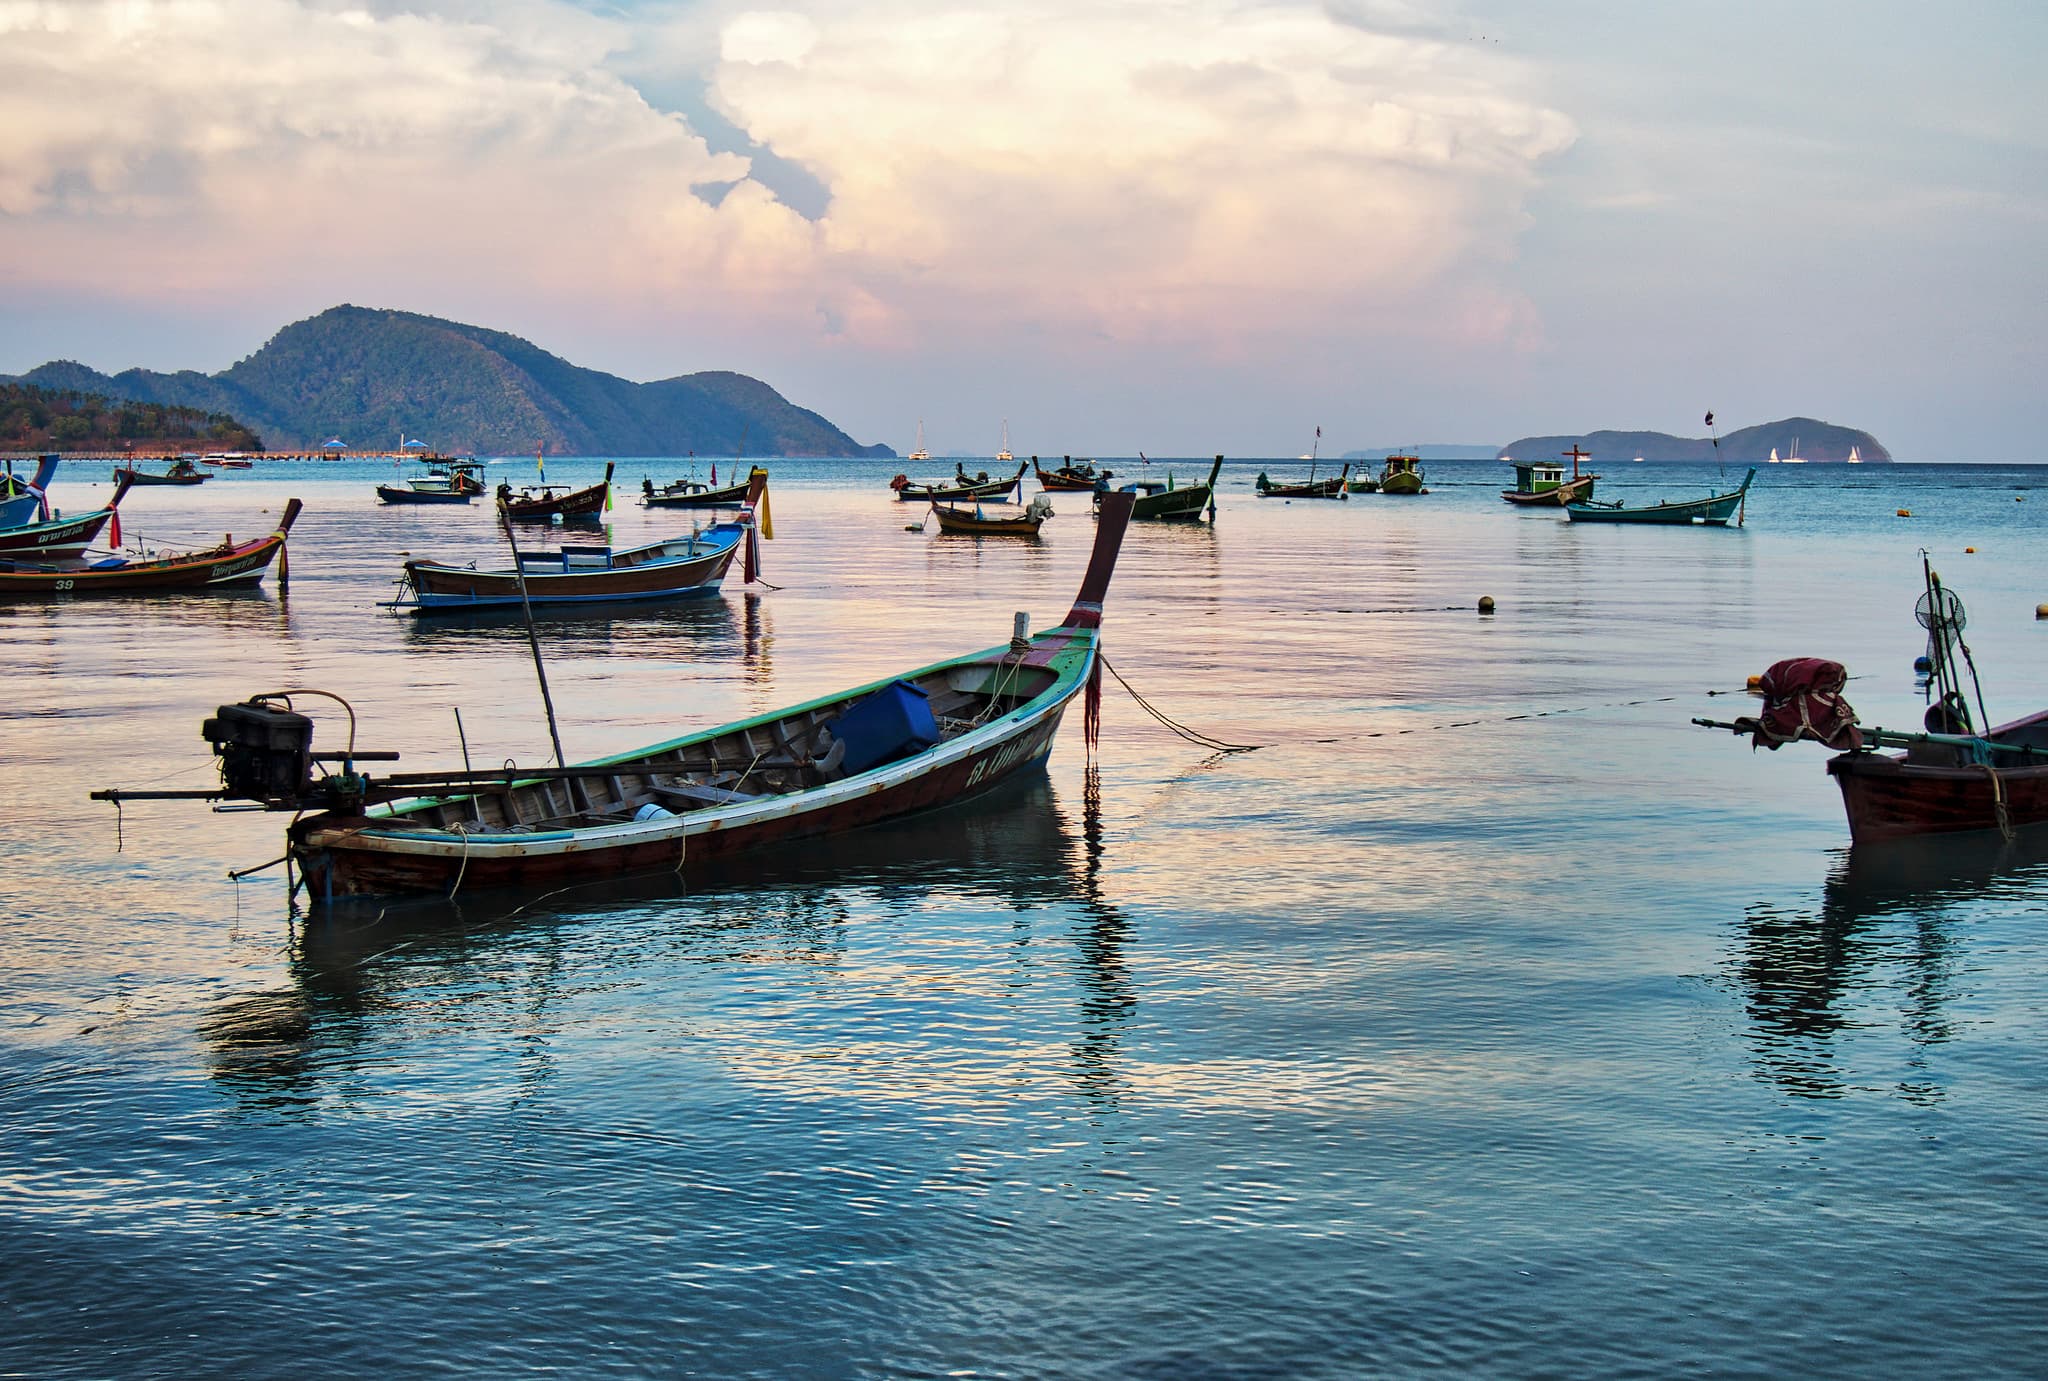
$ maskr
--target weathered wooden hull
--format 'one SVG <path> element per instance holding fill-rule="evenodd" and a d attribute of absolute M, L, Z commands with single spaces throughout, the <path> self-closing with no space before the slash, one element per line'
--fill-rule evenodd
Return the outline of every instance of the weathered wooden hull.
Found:
<path fill-rule="evenodd" d="M 2048 765 L 1991 769 L 1981 766 L 1933 766 L 1911 763 L 1899 754 L 1846 753 L 1829 760 L 1827 768 L 1841 790 L 1853 842 L 1860 844 L 1925 834 L 2018 828 L 2048 821 Z"/>
<path fill-rule="evenodd" d="M 965 535 L 1036 537 L 1042 525 L 1043 519 L 1024 517 L 993 518 L 977 516 L 971 512 L 962 512 L 935 504 L 933 510 L 942 533 Z"/>
<path fill-rule="evenodd" d="M 1425 492 L 1423 477 L 1419 474 L 1411 471 L 1382 476 L 1379 485 L 1379 492 L 1384 495 L 1395 496 L 1403 496 L 1416 495 Z"/>
<path fill-rule="evenodd" d="M 1560 484 L 1548 490 L 1538 491 L 1503 490 L 1500 497 L 1511 504 L 1530 507 L 1562 507 L 1571 503 L 1581 503 L 1591 499 L 1597 476 L 1587 475 Z"/>
<path fill-rule="evenodd" d="M 0 561 L 27 561 L 77 558 L 95 539 L 113 516 L 113 508 L 105 508 L 77 517 L 0 530 Z"/>
<path fill-rule="evenodd" d="M 716 489 L 704 489 L 693 492 L 676 492 L 668 493 L 658 490 L 648 493 L 643 492 L 641 503 L 646 507 L 685 508 L 714 507 L 736 507 L 743 503 L 748 491 L 749 483 L 743 482 L 737 485 Z"/>
<path fill-rule="evenodd" d="M 961 740 L 923 755 L 792 798 L 774 798 L 606 831 L 592 830 L 482 838 L 472 836 L 435 841 L 381 834 L 373 817 L 312 817 L 292 828 L 290 849 L 315 901 L 327 903 L 353 897 L 447 894 L 457 889 L 543 888 L 649 872 L 677 872 L 686 879 L 742 854 L 954 804 L 980 794 L 1021 772 L 1042 768 L 1070 697 L 1082 688 L 1077 680 L 1058 701 L 961 752 Z"/>
<path fill-rule="evenodd" d="M 593 515 L 603 511 L 610 492 L 611 469 L 608 465 L 605 479 L 593 486 L 548 497 L 522 498 L 501 491 L 499 510 L 505 517 L 525 521 L 546 521 L 556 517 L 573 517 Z"/>
<path fill-rule="evenodd" d="M 409 488 L 379 484 L 375 489 L 381 502 L 392 505 L 443 504 L 470 504 L 478 491 L 467 490 L 457 491 L 422 491 Z"/>
<path fill-rule="evenodd" d="M 1100 475 L 1075 473 L 1065 468 L 1048 471 L 1034 463 L 1033 469 L 1042 489 L 1058 492 L 1088 492 L 1096 489 L 1099 481 L 1110 477 L 1109 472 L 1104 472 Z"/>
<path fill-rule="evenodd" d="M 1008 493 L 1021 485 L 1026 466 L 1021 465 L 1011 478 L 951 483 L 921 484 L 908 481 L 900 474 L 890 483 L 900 501 L 918 501 L 992 498 Z"/>
<path fill-rule="evenodd" d="M 1216 481 L 1223 461 L 1219 455 L 1205 481 L 1179 488 L 1163 488 L 1127 487 L 1126 492 L 1134 493 L 1133 519 L 1148 521 L 1199 521 L 1204 510 L 1212 505 Z"/>
<path fill-rule="evenodd" d="M 1568 518 L 1575 522 L 1726 526 L 1742 507 L 1750 483 L 1755 473 L 1753 468 L 1737 490 L 1696 500 L 1668 502 L 1642 507 L 1611 506 L 1587 502 L 1573 502 L 1564 506 Z"/>
<path fill-rule="evenodd" d="M 702 556 L 621 568 L 600 568 L 549 573 L 527 570 L 524 575 L 525 601 L 535 607 L 680 599 L 714 596 L 740 548 L 741 535 L 733 534 L 702 545 Z M 520 579 L 512 570 L 479 570 L 423 561 L 408 561 L 404 568 L 416 603 L 402 606 L 424 613 L 522 605 Z"/>
<path fill-rule="evenodd" d="M 284 548 L 288 533 L 302 507 L 299 499 L 289 500 L 277 530 L 263 538 L 207 551 L 156 560 L 133 561 L 119 567 L 97 568 L 80 564 L 0 562 L 0 595 L 153 593 L 239 587 L 257 583 Z"/>
<path fill-rule="evenodd" d="M 112 477 L 117 483 L 125 478 L 133 486 L 191 486 L 205 483 L 214 476 L 203 472 L 186 475 L 159 474 L 126 467 L 116 467 L 112 472 Z"/>

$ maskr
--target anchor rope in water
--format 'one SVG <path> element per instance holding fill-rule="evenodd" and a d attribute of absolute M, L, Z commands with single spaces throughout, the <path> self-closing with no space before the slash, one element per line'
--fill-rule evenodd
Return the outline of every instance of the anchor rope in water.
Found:
<path fill-rule="evenodd" d="M 1173 720 L 1136 690 L 1104 657 L 1099 662 L 1146 712 L 1178 736 L 1225 756 L 1286 742 L 1320 745 L 1340 743 L 1355 738 L 1390 737 L 1586 713 L 1605 709 L 1638 707 L 1682 701 L 1688 696 L 1676 694 L 1524 712 L 1502 716 L 1491 716 L 1395 729 L 1365 730 L 1325 737 L 1297 739 L 1276 739 L 1266 744 L 1230 744 Z M 1708 697 L 1749 694 L 1749 687 L 1717 688 L 1700 692 Z"/>

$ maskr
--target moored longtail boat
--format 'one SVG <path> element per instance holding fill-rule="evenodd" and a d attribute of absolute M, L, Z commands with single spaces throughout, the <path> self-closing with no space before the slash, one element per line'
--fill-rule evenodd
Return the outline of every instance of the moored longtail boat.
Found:
<path fill-rule="evenodd" d="M 1035 537 L 1046 520 L 1054 516 L 1050 501 L 1041 493 L 1026 506 L 985 504 L 978 501 L 970 504 L 933 503 L 932 510 L 942 533 L 991 536 L 1005 535 Z"/>
<path fill-rule="evenodd" d="M 912 481 L 900 473 L 891 479 L 890 486 L 900 501 L 918 501 L 993 498 L 1019 487 L 1029 462 L 1020 463 L 1015 475 L 1007 479 L 991 479 L 983 472 L 971 478 L 956 461 L 956 477 L 952 480 Z"/>
<path fill-rule="evenodd" d="M 756 465 L 750 472 L 749 479 L 730 486 L 721 487 L 688 479 L 679 479 L 657 488 L 650 479 L 643 478 L 641 505 L 647 507 L 736 507 L 745 502 L 753 474 L 759 474 L 765 478 L 768 472 Z"/>
<path fill-rule="evenodd" d="M 1727 526 L 1732 516 L 1740 526 L 1745 512 L 1746 493 L 1757 471 L 1752 466 L 1737 489 L 1695 500 L 1663 501 L 1650 506 L 1629 507 L 1617 502 L 1588 501 L 1567 503 L 1564 508 L 1568 518 L 1576 522 L 1630 523 L 1638 524 Z"/>
<path fill-rule="evenodd" d="M 1253 482 L 1259 497 L 1341 499 L 1346 498 L 1345 481 L 1350 469 L 1347 461 L 1337 475 L 1324 479 L 1315 479 L 1313 472 L 1307 481 L 1280 483 L 1272 482 L 1262 471 Z"/>
<path fill-rule="evenodd" d="M 405 486 L 377 484 L 376 491 L 381 502 L 392 505 L 441 504 L 468 504 L 484 489 L 481 463 L 471 460 L 431 461 L 428 473 L 408 480 Z"/>
<path fill-rule="evenodd" d="M 753 581 L 758 565 L 754 550 L 755 534 L 773 536 L 766 510 L 766 471 L 756 468 L 750 481 L 750 496 L 738 517 L 679 537 L 622 550 L 601 546 L 564 545 L 557 551 L 519 553 L 516 568 L 488 569 L 411 559 L 404 563 L 400 596 L 390 606 L 421 615 L 499 607 L 587 605 L 697 598 L 717 594 L 733 559 L 746 552 L 746 580 Z"/>
<path fill-rule="evenodd" d="M 1165 521 L 1199 521 L 1205 508 L 1210 509 L 1213 516 L 1215 486 L 1224 458 L 1217 455 L 1206 480 L 1199 483 L 1175 487 L 1170 472 L 1164 480 L 1142 479 L 1119 485 L 1119 491 L 1135 495 L 1134 520 Z"/>
<path fill-rule="evenodd" d="M 570 489 L 565 486 L 541 486 L 536 489 L 523 489 L 515 494 L 509 484 L 501 482 L 496 491 L 499 512 L 505 517 L 520 520 L 546 521 L 556 517 L 572 517 L 593 515 L 603 511 L 609 502 L 613 465 L 608 461 L 603 480 L 595 485 L 580 489 Z"/>
<path fill-rule="evenodd" d="M 61 458 L 53 454 L 40 456 L 34 477 L 25 479 L 14 474 L 10 460 L 5 474 L 0 476 L 0 527 L 14 527 L 49 519 L 47 490 Z"/>
<path fill-rule="evenodd" d="M 1063 456 L 1061 465 L 1049 471 L 1039 463 L 1035 455 L 1030 461 L 1041 488 L 1046 490 L 1080 492 L 1096 490 L 1102 482 L 1113 477 L 1113 472 L 1106 469 L 1098 471 L 1092 463 L 1085 459 L 1077 463 L 1069 456 Z"/>
<path fill-rule="evenodd" d="M 272 562 L 284 553 L 289 532 L 303 506 L 296 497 L 287 503 L 276 529 L 264 537 L 236 544 L 230 537 L 215 548 L 181 554 L 142 558 L 112 556 L 90 561 L 0 560 L 0 596 L 16 595 L 180 592 L 258 584 Z"/>
<path fill-rule="evenodd" d="M 1129 516 L 1129 498 L 1109 496 L 1079 595 L 1061 625 L 1028 637 L 1021 625 L 1011 642 L 783 709 L 574 767 L 366 778 L 346 759 L 336 775 L 312 780 L 311 721 L 291 711 L 285 691 L 224 708 L 205 730 L 222 760 L 223 786 L 206 793 L 94 792 L 95 799 L 126 800 L 183 795 L 254 800 L 276 810 L 313 810 L 288 828 L 289 852 L 319 906 L 352 897 L 455 894 L 459 889 L 550 888 L 641 872 L 692 875 L 738 855 L 960 802 L 1044 762 L 1068 705 L 1086 691 L 1089 738 L 1096 727 L 1101 610 Z"/>
<path fill-rule="evenodd" d="M 190 486 L 202 484 L 214 477 L 210 474 L 201 470 L 187 459 L 179 458 L 166 471 L 159 473 L 143 470 L 132 464 L 115 468 L 111 474 L 116 483 L 125 480 L 135 486 Z"/>
<path fill-rule="evenodd" d="M 1932 703 L 1920 732 L 1898 732 L 1862 727 L 1841 694 L 1848 678 L 1840 664 L 1815 658 L 1788 659 L 1775 664 L 1756 681 L 1766 705 L 1757 715 L 1724 722 L 1700 718 L 1693 723 L 1750 736 L 1754 745 L 1773 748 L 1807 739 L 1841 751 L 1825 765 L 1841 791 L 1853 842 L 1862 845 L 1919 835 L 1996 829 L 2009 838 L 2021 827 L 2048 822 L 2048 710 L 1978 732 L 1974 730 L 1955 655 L 1960 652 L 1975 684 L 1975 669 L 1960 633 L 1967 620 L 1961 604 L 1922 557 L 1926 588 L 1915 615 L 1929 633 Z M 1978 717 L 1985 715 L 1979 686 Z"/>
<path fill-rule="evenodd" d="M 1590 501 L 1598 474 L 1580 472 L 1580 462 L 1591 457 L 1574 444 L 1572 450 L 1561 454 L 1572 460 L 1572 476 L 1567 480 L 1562 464 L 1554 462 L 1513 462 L 1517 478 L 1516 488 L 1501 491 L 1502 500 L 1516 505 L 1562 507 L 1569 503 Z"/>
<path fill-rule="evenodd" d="M 118 506 L 130 485 L 126 479 L 117 480 L 114 493 L 106 506 L 84 514 L 0 529 L 0 561 L 41 562 L 79 558 L 110 522 L 115 524 L 114 542 L 119 545 Z"/>

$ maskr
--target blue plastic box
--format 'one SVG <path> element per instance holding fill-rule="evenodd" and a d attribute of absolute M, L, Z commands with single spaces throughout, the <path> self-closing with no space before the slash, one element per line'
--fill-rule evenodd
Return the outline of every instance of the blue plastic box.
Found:
<path fill-rule="evenodd" d="M 900 679 L 852 705 L 830 726 L 834 735 L 847 745 L 841 770 L 851 776 L 933 747 L 941 740 L 939 730 L 924 689 Z"/>

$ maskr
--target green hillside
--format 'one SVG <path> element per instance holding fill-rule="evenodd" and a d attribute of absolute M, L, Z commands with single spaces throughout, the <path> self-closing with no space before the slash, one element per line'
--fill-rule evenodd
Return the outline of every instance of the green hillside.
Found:
<path fill-rule="evenodd" d="M 235 418 L 224 413 L 110 396 L 107 391 L 9 382 L 0 384 L 0 451 L 25 452 L 180 448 L 245 451 L 263 450 L 262 438 Z"/>
<path fill-rule="evenodd" d="M 545 445 L 551 454 L 819 456 L 892 455 L 886 446 L 863 447 L 818 414 L 792 405 L 766 383 L 718 370 L 641 384 L 576 366 L 516 336 L 432 317 L 343 305 L 283 328 L 259 351 L 217 375 L 130 370 L 109 377 L 67 360 L 39 366 L 19 382 L 230 413 L 262 431 L 272 450 L 306 449 L 335 436 L 364 449 L 415 437 L 444 452 L 517 454 Z"/>
<path fill-rule="evenodd" d="M 1501 448 L 1501 458 L 1548 460 L 1576 445 L 1602 464 L 1633 460 L 1686 462 L 1765 463 L 1774 448 L 1781 458 L 1794 455 L 1816 463 L 1847 461 L 1853 447 L 1863 463 L 1889 463 L 1893 456 L 1871 433 L 1804 417 L 1794 417 L 1731 431 L 1721 436 L 1717 452 L 1710 437 L 1686 438 L 1653 431 L 1597 431 L 1589 434 L 1521 437 Z"/>

